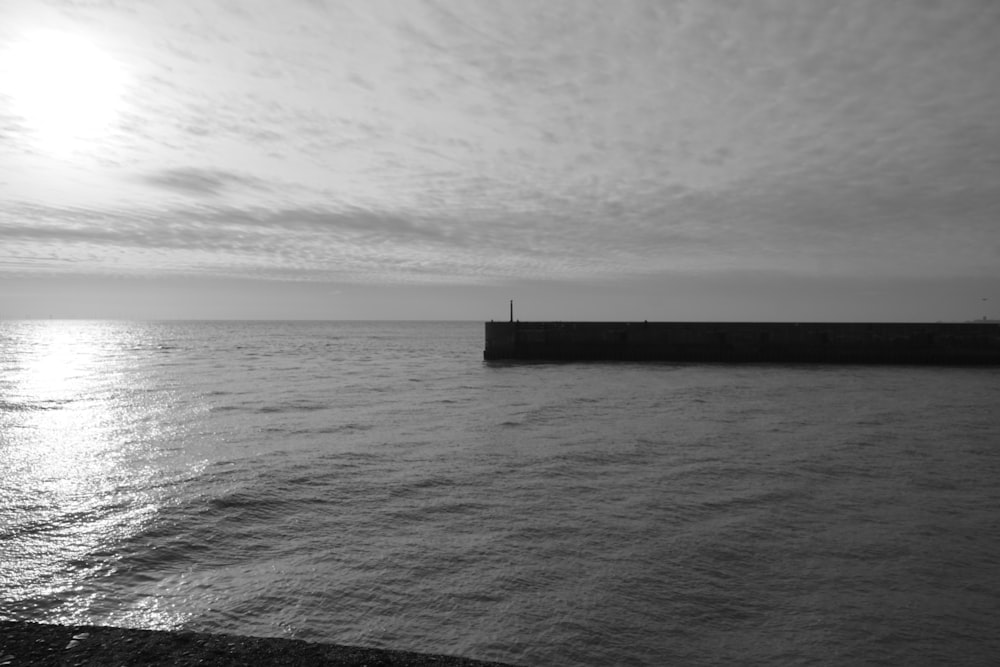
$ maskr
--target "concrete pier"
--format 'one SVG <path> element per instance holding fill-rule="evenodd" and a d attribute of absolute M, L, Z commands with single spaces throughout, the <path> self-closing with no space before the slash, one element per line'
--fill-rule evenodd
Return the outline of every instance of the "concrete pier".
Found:
<path fill-rule="evenodd" d="M 484 360 L 565 360 L 780 362 L 943 364 L 981 365 L 1000 364 L 1000 324 L 991 322 L 947 323 L 815 323 L 727 322 L 489 322 L 485 324 Z"/>
<path fill-rule="evenodd" d="M 503 663 L 442 655 L 311 642 L 282 638 L 253 637 L 232 635 L 95 626 L 69 626 L 0 620 L 0 665 L 64 666 L 73 665 L 134 665 L 176 667 L 211 665 L 217 667 L 260 665 L 365 667 L 514 667 Z"/>

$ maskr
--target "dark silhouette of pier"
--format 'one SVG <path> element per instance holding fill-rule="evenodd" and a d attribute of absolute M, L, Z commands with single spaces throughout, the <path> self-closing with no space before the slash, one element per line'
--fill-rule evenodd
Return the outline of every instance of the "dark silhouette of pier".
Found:
<path fill-rule="evenodd" d="M 980 321 L 964 323 L 811 323 L 757 322 L 527 322 L 486 322 L 484 360 L 565 360 L 780 362 L 942 364 L 1000 364 L 1000 324 Z"/>

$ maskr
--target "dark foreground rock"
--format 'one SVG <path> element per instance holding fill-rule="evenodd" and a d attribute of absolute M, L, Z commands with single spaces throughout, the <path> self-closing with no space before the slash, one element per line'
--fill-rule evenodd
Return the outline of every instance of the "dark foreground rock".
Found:
<path fill-rule="evenodd" d="M 500 663 L 479 661 L 456 657 L 308 642 L 288 639 L 251 637 L 185 632 L 173 632 L 94 626 L 67 626 L 7 621 L 0 621 L 0 667 L 93 665 L 112 666 L 150 665 L 175 666 L 200 665 L 286 665 L 291 666 L 322 665 L 384 667 L 505 667 Z"/>

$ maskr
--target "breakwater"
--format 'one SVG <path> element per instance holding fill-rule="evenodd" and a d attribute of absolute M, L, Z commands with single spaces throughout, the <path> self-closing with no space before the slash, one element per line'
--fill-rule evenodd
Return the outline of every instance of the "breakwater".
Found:
<path fill-rule="evenodd" d="M 1000 364 L 1000 324 L 989 322 L 950 323 L 794 323 L 764 322 L 486 322 L 484 360 L 567 360 L 778 362 L 948 364 Z"/>
<path fill-rule="evenodd" d="M 211 664 L 220 667 L 254 664 L 265 665 L 338 665 L 342 667 L 364 667 L 370 665 L 387 665 L 401 667 L 514 667 L 504 663 L 481 661 L 451 656 L 312 642 L 276 637 L 257 637 L 189 632 L 179 632 L 86 625 L 70 626 L 0 620 L 0 654 L 3 665 L 158 665 L 175 667 Z"/>

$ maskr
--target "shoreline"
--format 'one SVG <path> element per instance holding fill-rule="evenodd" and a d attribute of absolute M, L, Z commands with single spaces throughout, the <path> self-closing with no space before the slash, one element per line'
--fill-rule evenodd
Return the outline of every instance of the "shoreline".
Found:
<path fill-rule="evenodd" d="M 0 620 L 0 667 L 13 667 L 32 665 L 167 665 L 176 666 L 199 665 L 280 665 L 299 666 L 314 665 L 409 667 L 515 667 L 509 664 L 451 656 L 313 642 L 295 639 L 259 637 L 180 631 L 181 632 L 84 625 L 62 625 Z"/>

